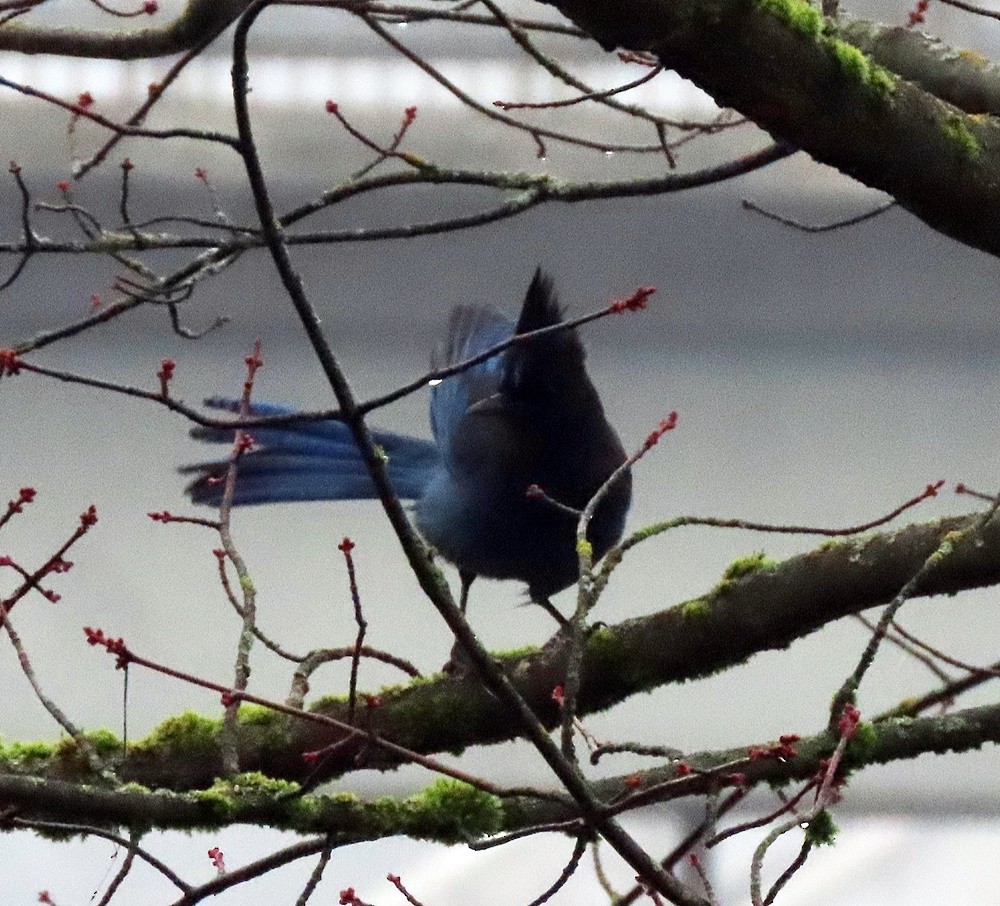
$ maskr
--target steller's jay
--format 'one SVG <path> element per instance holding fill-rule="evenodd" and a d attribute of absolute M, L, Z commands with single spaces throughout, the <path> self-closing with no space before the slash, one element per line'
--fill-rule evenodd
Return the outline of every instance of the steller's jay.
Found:
<path fill-rule="evenodd" d="M 433 387 L 429 409 L 434 442 L 385 431 L 371 431 L 373 441 L 386 452 L 388 477 L 400 499 L 413 499 L 415 523 L 425 539 L 461 572 L 463 609 L 475 576 L 524 581 L 532 599 L 564 622 L 547 599 L 577 580 L 576 517 L 544 500 L 527 495 L 528 486 L 537 485 L 553 500 L 580 511 L 627 455 L 606 417 L 596 390 L 585 369 L 585 350 L 575 329 L 566 329 L 515 345 Z M 234 505 L 274 502 L 376 498 L 376 491 L 348 429 L 341 421 L 308 422 L 252 431 L 257 447 L 238 458 Z M 550 279 L 539 269 L 532 280 L 516 325 L 493 308 L 463 305 L 453 309 L 446 338 L 432 354 L 432 368 L 444 367 L 468 359 L 516 335 L 562 322 Z M 598 506 L 587 533 L 597 560 L 621 537 L 631 498 L 631 475 L 624 473 Z M 195 503 L 220 504 L 223 484 L 210 478 L 223 472 L 228 463 L 215 462 L 184 467 L 181 471 L 201 473 L 186 489 Z M 196 427 L 193 437 L 212 442 L 232 441 L 232 432 Z M 289 408 L 269 404 L 253 404 L 253 415 L 288 413 Z M 238 412 L 238 403 L 213 397 L 207 405 Z"/>

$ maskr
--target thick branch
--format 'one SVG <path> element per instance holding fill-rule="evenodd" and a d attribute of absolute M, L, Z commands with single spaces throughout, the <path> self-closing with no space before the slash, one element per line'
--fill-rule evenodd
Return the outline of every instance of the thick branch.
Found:
<path fill-rule="evenodd" d="M 579 704 L 581 714 L 603 710 L 641 691 L 710 674 L 740 664 L 758 652 L 783 648 L 835 620 L 890 601 L 921 566 L 948 532 L 966 527 L 971 516 L 945 519 L 868 537 L 829 545 L 735 579 L 726 579 L 701 598 L 659 612 L 595 631 L 587 642 Z M 518 729 L 495 700 L 471 678 L 446 678 L 381 695 L 381 707 L 367 712 L 371 728 L 416 751 L 452 751 L 470 745 L 498 742 L 512 738 Z M 961 543 L 918 590 L 921 595 L 946 594 L 1000 582 L 1000 521 L 990 523 L 975 542 Z M 558 636 L 541 651 L 504 664 L 513 682 L 547 727 L 558 726 L 559 714 L 550 692 L 565 679 L 564 644 Z M 304 749 L 318 748 L 326 740 L 322 730 L 302 727 Z M 342 717 L 344 703 L 330 703 L 321 709 Z M 332 770 L 350 769 L 352 753 L 345 752 L 343 762 Z"/>
<path fill-rule="evenodd" d="M 891 600 L 951 531 L 966 527 L 975 516 L 945 519 L 824 547 L 721 583 L 703 597 L 660 612 L 594 631 L 587 642 L 579 701 L 580 714 L 604 709 L 641 691 L 702 676 L 742 663 L 756 652 L 783 648 L 830 622 Z M 380 691 L 358 715 L 363 727 L 401 746 L 422 753 L 449 751 L 508 740 L 522 733 L 521 724 L 472 676 L 441 676 L 436 679 Z M 218 772 L 217 726 L 211 720 L 190 717 L 186 728 L 178 717 L 148 741 L 133 746 L 117 775 L 149 786 L 182 789 L 210 786 Z M 301 780 L 312 770 L 301 754 L 320 750 L 342 739 L 334 729 L 257 712 L 241 724 L 240 769 L 261 771 L 270 776 Z M 947 594 L 1000 582 L 1000 522 L 994 520 L 975 541 L 963 542 L 929 575 L 919 595 Z M 499 659 L 511 682 L 547 728 L 557 727 L 560 715 L 550 693 L 565 676 L 565 643 L 558 637 L 542 650 Z M 359 738 L 345 741 L 322 761 L 321 774 L 329 776 L 363 767 L 392 768 L 400 760 L 377 750 Z M 30 772 L 46 776 L 81 776 L 87 769 L 56 755 L 35 760 Z M 329 699 L 316 705 L 320 712 L 344 721 L 348 705 L 346 699 Z"/>
<path fill-rule="evenodd" d="M 7 23 L 0 31 L 0 50 L 12 50 L 30 54 L 44 53 L 75 57 L 126 60 L 159 57 L 190 50 L 222 32 L 249 4 L 250 0 L 189 0 L 184 12 L 170 24 L 127 32 L 96 31 L 74 28 L 48 28 L 16 21 Z"/>
<path fill-rule="evenodd" d="M 868 185 L 887 192 L 931 226 L 960 241 L 996 255 L 1000 251 L 1000 126 L 994 117 L 971 115 L 881 67 L 840 37 L 805 0 L 634 0 L 612 5 L 594 0 L 554 0 L 554 5 L 608 49 L 618 46 L 653 53 L 665 64 L 702 87 L 721 104 L 735 108 L 772 133 Z M 937 57 L 928 52 L 925 61 L 930 68 Z"/>
<path fill-rule="evenodd" d="M 833 33 L 870 56 L 877 63 L 903 78 L 918 85 L 930 93 L 970 114 L 989 114 L 1000 117 L 1000 69 L 977 52 L 958 50 L 926 34 L 899 26 L 886 26 L 863 21 L 842 19 L 829 24 Z"/>
<path fill-rule="evenodd" d="M 553 822 L 578 820 L 580 812 L 568 798 L 517 796 L 501 799 L 449 781 L 435 783 L 423 793 L 401 801 L 385 797 L 366 802 L 346 793 L 300 797 L 286 795 L 292 788 L 256 775 L 235 778 L 202 792 L 174 794 L 136 789 L 113 790 L 63 781 L 0 773 L 0 801 L 15 808 L 18 822 L 42 819 L 115 827 L 189 829 L 213 829 L 241 822 L 294 830 L 303 834 L 330 834 L 338 845 L 400 834 L 452 843 Z M 655 802 L 702 795 L 733 782 L 725 766 L 736 764 L 747 787 L 763 783 L 779 786 L 814 776 L 837 744 L 835 738 L 825 731 L 797 742 L 795 755 L 747 760 L 751 746 L 692 754 L 684 763 L 695 772 L 682 774 L 676 762 L 650 770 L 595 782 L 593 790 L 613 814 Z M 845 764 L 849 770 L 914 758 L 922 754 L 970 751 L 1000 740 L 1000 705 L 989 705 L 926 718 L 894 718 L 867 725 L 847 750 Z"/>

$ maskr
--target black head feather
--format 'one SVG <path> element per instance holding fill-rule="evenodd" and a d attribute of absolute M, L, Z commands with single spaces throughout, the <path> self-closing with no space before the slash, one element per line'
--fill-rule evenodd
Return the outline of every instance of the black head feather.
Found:
<path fill-rule="evenodd" d="M 560 323 L 562 319 L 562 311 L 555 293 L 552 279 L 540 268 L 537 268 L 527 292 L 515 331 L 517 335 Z"/>
<path fill-rule="evenodd" d="M 511 396 L 527 396 L 550 392 L 562 392 L 566 383 L 572 383 L 580 379 L 585 357 L 584 349 L 575 328 L 568 328 L 514 345 L 506 353 L 501 391 Z M 539 268 L 536 272 L 528 289 L 515 330 L 518 335 L 563 323 L 562 313 L 550 278 Z"/>

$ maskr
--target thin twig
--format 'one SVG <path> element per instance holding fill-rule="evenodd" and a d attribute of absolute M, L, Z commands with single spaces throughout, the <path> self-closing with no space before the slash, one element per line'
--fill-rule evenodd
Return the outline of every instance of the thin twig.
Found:
<path fill-rule="evenodd" d="M 345 538 L 338 547 L 344 555 L 348 572 L 350 595 L 352 601 L 354 616 L 358 629 L 351 661 L 348 702 L 347 723 L 355 724 L 355 713 L 357 697 L 357 687 L 358 675 L 364 638 L 367 630 L 367 622 L 364 617 L 357 582 L 352 552 L 355 545 L 349 538 Z"/>
<path fill-rule="evenodd" d="M 26 649 L 11 621 L 9 607 L 0 600 L 0 624 L 6 632 L 17 655 L 22 671 L 32 688 L 38 700 L 50 715 L 74 741 L 77 750 L 87 763 L 91 771 L 97 776 L 105 780 L 113 780 L 114 776 L 109 766 L 105 764 L 88 738 L 70 719 L 66 713 L 50 698 L 46 695 L 38 680 Z"/>
<path fill-rule="evenodd" d="M 252 442 L 241 430 L 237 430 L 233 450 L 233 455 L 228 467 L 219 512 L 219 536 L 227 558 L 236 570 L 242 592 L 242 626 L 238 641 L 234 675 L 233 693 L 241 693 L 246 689 L 250 673 L 249 658 L 255 636 L 252 630 L 256 624 L 256 590 L 246 565 L 231 536 L 231 512 L 235 495 L 238 459 Z M 239 761 L 237 743 L 239 703 L 235 698 L 226 705 L 220 742 L 224 775 L 231 776 L 239 771 Z M 250 411 L 252 393 L 256 372 L 263 364 L 260 341 L 257 342 L 252 353 L 246 357 L 247 374 L 240 402 L 240 414 L 245 417 Z"/>
<path fill-rule="evenodd" d="M 152 129 L 118 123 L 92 111 L 86 106 L 76 103 L 65 101 L 53 95 L 30 86 L 21 84 L 0 75 L 0 85 L 9 88 L 29 97 L 37 98 L 71 113 L 75 117 L 86 119 L 115 133 L 125 136 L 135 136 L 156 139 L 185 138 L 222 144 L 238 150 L 238 141 L 235 137 L 221 133 L 205 130 L 197 130 L 184 128 Z"/>
<path fill-rule="evenodd" d="M 110 883 L 96 906 L 108 906 L 113 898 L 118 889 L 128 876 L 134 864 L 136 853 L 135 849 L 128 849 L 124 860 L 118 872 Z M 130 832 L 130 842 L 135 844 L 138 839 L 141 839 L 141 835 L 134 830 Z"/>
<path fill-rule="evenodd" d="M 124 123 L 128 126 L 139 126 L 145 119 L 151 109 L 163 96 L 165 91 L 177 78 L 192 60 L 200 56 L 204 49 L 216 39 L 217 35 L 213 34 L 201 41 L 180 57 L 170 68 L 159 81 L 150 85 L 148 97 Z M 79 162 L 74 169 L 73 178 L 77 180 L 81 179 L 91 170 L 100 164 L 124 137 L 125 133 L 115 133 L 86 161 Z"/>
<path fill-rule="evenodd" d="M 873 662 L 882 641 L 897 612 L 916 591 L 923 580 L 939 563 L 948 557 L 959 543 L 977 535 L 993 516 L 1000 502 L 999 496 L 996 503 L 981 517 L 964 529 L 947 533 L 937 547 L 885 608 L 867 645 L 854 671 L 844 682 L 833 698 L 830 713 L 830 726 L 835 725 L 846 704 L 853 702 L 859 685 Z"/>
<path fill-rule="evenodd" d="M 708 517 L 681 516 L 638 530 L 623 540 L 606 554 L 603 567 L 596 580 L 602 590 L 610 575 L 622 561 L 624 554 L 637 544 L 670 530 L 688 526 L 697 526 L 743 530 L 779 534 L 814 535 L 833 538 L 855 535 L 889 523 L 904 512 L 937 495 L 944 482 L 940 480 L 927 485 L 924 490 L 885 514 L 863 523 L 839 528 L 829 528 L 796 524 L 783 524 L 763 523 L 740 519 Z"/>
<path fill-rule="evenodd" d="M 939 667 L 933 658 L 918 649 L 917 645 L 910 643 L 896 628 L 897 624 L 893 622 L 891 631 L 887 633 L 886 640 L 925 666 L 940 681 L 946 683 L 951 681 L 952 677 Z M 852 617 L 872 632 L 876 631 L 876 624 L 862 614 L 853 614 Z"/>
<path fill-rule="evenodd" d="M 537 141 L 544 138 L 600 152 L 647 153 L 661 152 L 660 144 L 638 145 L 603 142 L 552 130 L 526 123 L 479 102 L 448 78 L 438 69 L 395 37 L 366 11 L 359 11 L 355 14 L 384 41 L 396 51 L 408 59 L 469 108 L 508 127 L 527 133 Z M 544 157 L 544 145 L 542 145 L 538 157 Z"/>
<path fill-rule="evenodd" d="M 945 4 L 979 16 L 996 19 L 1000 19 L 1000 12 L 988 9 L 960 0 L 942 0 Z"/>
<path fill-rule="evenodd" d="M 326 840 L 326 844 L 321 851 L 319 860 L 310 875 L 302 892 L 296 900 L 295 906 L 306 906 L 316 888 L 322 879 L 325 870 L 330 860 L 335 845 L 333 836 L 329 836 Z"/>
<path fill-rule="evenodd" d="M 575 872 L 587 848 L 589 840 L 586 835 L 581 834 L 576 840 L 574 848 L 569 860 L 558 877 L 550 887 L 528 904 L 528 906 L 542 906 L 552 898 L 569 880 Z"/>
<path fill-rule="evenodd" d="M 103 828 L 84 824 L 31 819 L 14 818 L 11 822 L 14 826 L 62 835 L 73 835 L 96 836 L 106 839 L 134 854 L 157 871 L 172 884 L 184 893 L 194 888 L 178 876 L 169 866 L 133 841 Z"/>
<path fill-rule="evenodd" d="M 893 199 L 888 200 L 861 214 L 841 219 L 825 224 L 807 224 L 775 213 L 765 209 L 748 199 L 743 199 L 741 203 L 744 209 L 756 212 L 769 219 L 807 233 L 820 233 L 829 232 L 860 224 L 881 215 L 897 205 L 897 201 Z"/>

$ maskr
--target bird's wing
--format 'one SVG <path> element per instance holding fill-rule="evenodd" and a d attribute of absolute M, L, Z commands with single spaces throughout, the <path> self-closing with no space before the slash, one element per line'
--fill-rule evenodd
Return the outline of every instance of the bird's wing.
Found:
<path fill-rule="evenodd" d="M 439 449 L 446 458 L 457 425 L 470 406 L 496 393 L 504 375 L 505 354 L 500 354 L 443 381 L 433 388 L 430 406 L 430 418 L 433 433 Z M 431 358 L 432 369 L 446 367 L 475 356 L 508 339 L 514 331 L 514 324 L 495 309 L 475 306 L 458 306 L 452 312 L 446 337 L 434 351 Z"/>

